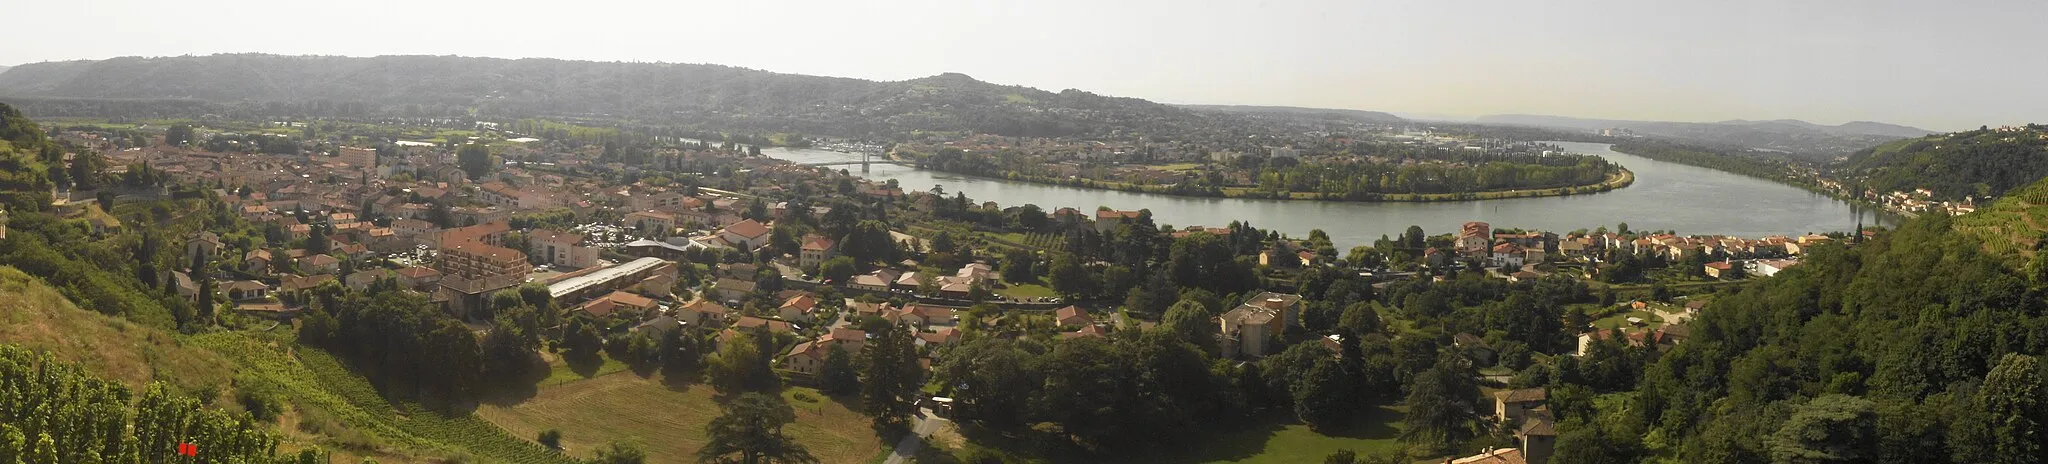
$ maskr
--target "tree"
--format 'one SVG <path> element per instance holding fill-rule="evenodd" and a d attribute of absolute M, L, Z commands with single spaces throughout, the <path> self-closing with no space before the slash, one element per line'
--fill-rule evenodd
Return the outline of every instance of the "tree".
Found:
<path fill-rule="evenodd" d="M 1473 432 L 1470 426 L 1473 415 L 1469 402 L 1476 394 L 1476 388 L 1464 387 L 1470 380 L 1458 379 L 1458 375 L 1440 361 L 1437 366 L 1424 371 L 1417 376 L 1410 386 L 1410 393 L 1405 402 L 1411 410 L 1403 419 L 1407 427 L 1402 433 L 1402 438 L 1430 454 L 1438 453 L 1471 436 Z"/>
<path fill-rule="evenodd" d="M 859 372 L 854 365 L 853 357 L 844 349 L 835 348 L 830 348 L 826 359 L 821 369 L 820 382 L 821 390 L 826 393 L 834 395 L 852 393 L 860 391 L 860 385 Z"/>
<path fill-rule="evenodd" d="M 175 124 L 166 130 L 165 143 L 171 145 L 185 145 L 194 141 L 194 128 L 188 124 Z"/>
<path fill-rule="evenodd" d="M 1038 281 L 1034 267 L 1035 253 L 1021 248 L 1014 248 L 1007 251 L 1004 258 L 1001 276 L 1004 281 L 1013 284 L 1020 284 Z"/>
<path fill-rule="evenodd" d="M 644 464 L 647 458 L 645 452 L 632 445 L 623 442 L 613 441 L 604 449 L 598 450 L 596 459 L 591 460 L 592 464 Z"/>
<path fill-rule="evenodd" d="M 989 428 L 1008 429 L 1028 425 L 1029 404 L 1043 386 L 1033 362 L 1033 355 L 1019 348 L 1017 342 L 1007 339 L 990 337 L 973 339 L 951 349 L 934 370 L 934 375 L 942 379 L 944 384 L 956 386 L 951 394 L 955 401 L 953 414 L 956 420 L 973 421 Z"/>
<path fill-rule="evenodd" d="M 772 367 L 772 338 L 766 334 L 750 330 L 744 332 L 732 342 L 722 344 L 718 353 L 711 359 L 709 372 L 712 385 L 720 391 L 728 394 L 744 392 L 771 392 L 780 388 L 781 384 Z"/>
<path fill-rule="evenodd" d="M 1208 353 L 1215 353 L 1218 325 L 1213 323 L 1209 310 L 1198 301 L 1190 299 L 1183 299 L 1171 306 L 1161 320 L 1160 326 L 1174 334 L 1176 338 L 1190 343 Z"/>
<path fill-rule="evenodd" d="M 491 154 L 488 146 L 474 143 L 469 143 L 460 147 L 457 152 L 458 167 L 472 180 L 479 180 L 489 173 L 492 167 Z"/>
<path fill-rule="evenodd" d="M 1576 420 L 1571 420 L 1558 425 L 1558 436 L 1550 462 L 1597 464 L 1625 464 L 1636 463 L 1640 461 L 1636 456 L 1638 447 L 1633 443 L 1617 439 L 1604 431 L 1599 426 Z"/>
<path fill-rule="evenodd" d="M 856 265 L 851 257 L 839 256 L 825 261 L 819 265 L 819 275 L 825 282 L 839 284 L 847 282 L 856 273 Z"/>
<path fill-rule="evenodd" d="M 1357 413 L 1357 406 L 1363 403 L 1350 394 L 1353 390 L 1351 382 L 1340 362 L 1326 357 L 1318 361 L 1298 383 L 1294 392 L 1295 414 L 1314 431 L 1323 432 L 1343 426 Z"/>
<path fill-rule="evenodd" d="M 1821 396 L 1794 408 L 1792 415 L 1765 441 L 1773 461 L 1778 463 L 1805 464 L 1868 462 L 1872 460 L 1877 443 L 1877 421 L 1873 402 L 1857 397 L 1831 394 Z"/>
<path fill-rule="evenodd" d="M 2041 395 L 2048 392 L 2048 387 L 2044 387 L 2040 365 L 2035 357 L 2016 353 L 2009 353 L 2004 355 L 1985 377 L 1983 385 L 1977 392 L 1970 417 L 1978 419 L 1969 422 L 1958 418 L 1957 431 L 1963 443 L 1954 444 L 1959 462 L 1966 461 L 2007 463 L 2036 462 L 2044 448 L 2043 440 L 2048 440 L 2048 427 L 2044 427 L 2044 416 L 2048 416 L 2048 403 L 2043 402 Z M 2032 458 L 2016 459 L 2023 456 Z"/>
<path fill-rule="evenodd" d="M 758 393 L 745 393 L 734 401 L 722 405 L 723 414 L 706 425 L 708 443 L 697 452 L 699 460 L 705 462 L 757 464 L 778 463 L 814 463 L 818 461 L 802 445 L 783 433 L 783 427 L 795 420 L 794 410 L 777 396 Z"/>
<path fill-rule="evenodd" d="M 1082 267 L 1078 258 L 1071 254 L 1061 253 L 1054 256 L 1049 273 L 1051 287 L 1063 297 L 1069 300 L 1074 300 L 1096 293 L 1098 284 L 1091 272 Z"/>
<path fill-rule="evenodd" d="M 893 438 L 908 428 L 909 417 L 914 410 L 922 373 L 909 329 L 890 323 L 865 344 L 863 354 L 866 359 L 865 374 L 861 380 L 863 406 L 872 417 L 876 431 L 886 437 Z"/>
<path fill-rule="evenodd" d="M 1409 250 L 1421 250 L 1426 247 L 1426 237 L 1423 229 L 1415 225 L 1410 225 L 1404 232 L 1402 236 L 1402 247 Z"/>
<path fill-rule="evenodd" d="M 1338 327 L 1353 334 L 1361 335 L 1380 332 L 1382 323 L 1377 311 L 1370 302 L 1353 302 L 1341 313 L 1338 323 Z"/>
<path fill-rule="evenodd" d="M 602 339 L 593 323 L 582 317 L 571 318 L 562 335 L 561 346 L 564 357 L 576 362 L 595 363 L 599 358 L 599 354 L 602 348 Z"/>
<path fill-rule="evenodd" d="M 684 329 L 668 330 L 663 334 L 661 346 L 662 372 L 668 382 L 677 382 L 687 379 L 693 379 L 703 356 L 703 351 L 696 338 L 686 335 Z"/>
<path fill-rule="evenodd" d="M 1361 461 L 1353 450 L 1347 449 L 1341 449 L 1325 457 L 1324 464 L 1359 464 Z"/>
<path fill-rule="evenodd" d="M 865 220 L 860 222 L 840 241 L 842 250 L 846 255 L 861 263 L 878 262 L 894 262 L 899 253 L 897 245 L 884 222 L 873 220 Z"/>

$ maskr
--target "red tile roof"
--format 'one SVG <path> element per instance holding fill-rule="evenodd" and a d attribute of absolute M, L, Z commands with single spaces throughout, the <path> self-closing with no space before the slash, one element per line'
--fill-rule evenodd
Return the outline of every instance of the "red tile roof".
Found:
<path fill-rule="evenodd" d="M 768 233 L 770 229 L 765 225 L 751 219 L 748 219 L 727 227 L 725 231 L 729 232 L 748 239 L 760 237 Z"/>

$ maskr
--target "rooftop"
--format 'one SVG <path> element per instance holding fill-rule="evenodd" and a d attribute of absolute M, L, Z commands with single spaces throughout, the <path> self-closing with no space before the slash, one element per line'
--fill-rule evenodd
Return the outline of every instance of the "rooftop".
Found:
<path fill-rule="evenodd" d="M 593 272 L 553 283 L 548 286 L 551 295 L 558 298 L 581 290 L 586 288 L 615 280 L 628 275 L 653 269 L 667 262 L 659 258 L 646 257 L 638 259 L 619 265 L 603 268 Z"/>

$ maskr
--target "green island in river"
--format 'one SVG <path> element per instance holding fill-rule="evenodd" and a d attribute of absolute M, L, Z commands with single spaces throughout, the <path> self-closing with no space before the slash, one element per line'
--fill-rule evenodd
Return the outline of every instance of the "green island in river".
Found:
<path fill-rule="evenodd" d="M 1114 160 L 1055 152 L 1014 150 L 1009 148 L 965 150 L 959 148 L 899 147 L 892 155 L 899 160 L 910 161 L 920 168 L 958 174 L 1062 186 L 1195 197 L 1366 202 L 1461 201 L 1556 196 L 1603 192 L 1632 185 L 1634 173 L 1601 157 L 1569 153 L 1555 147 L 1534 143 L 1493 142 L 1480 146 L 1452 148 L 1357 143 L 1334 152 L 1300 155 L 1292 148 L 1271 156 L 1222 154 L 1200 160 L 1148 158 L 1140 153 L 1121 153 Z"/>

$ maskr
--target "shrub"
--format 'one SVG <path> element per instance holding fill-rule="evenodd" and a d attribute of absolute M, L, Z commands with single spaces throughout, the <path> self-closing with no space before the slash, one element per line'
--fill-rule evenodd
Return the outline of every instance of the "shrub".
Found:
<path fill-rule="evenodd" d="M 562 435 L 560 431 L 556 429 L 548 429 L 539 433 L 537 440 L 539 443 L 551 449 L 560 450 L 561 448 L 560 442 Z"/>

